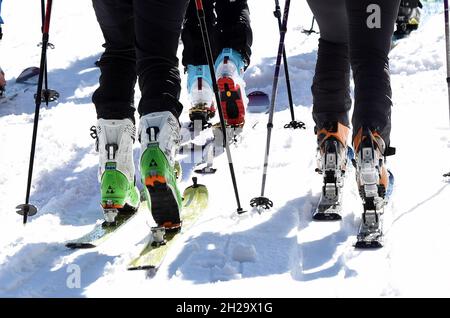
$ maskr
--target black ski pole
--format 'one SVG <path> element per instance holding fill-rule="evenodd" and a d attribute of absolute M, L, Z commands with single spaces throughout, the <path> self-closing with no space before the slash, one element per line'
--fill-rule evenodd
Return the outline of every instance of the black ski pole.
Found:
<path fill-rule="evenodd" d="M 265 154 L 263 171 L 261 191 L 261 196 L 252 199 L 250 203 L 251 207 L 262 207 L 266 209 L 273 207 L 273 202 L 264 196 L 267 172 L 269 155 L 270 151 L 271 134 L 273 126 L 273 120 L 275 104 L 275 100 L 277 92 L 278 81 L 279 77 L 280 67 L 284 46 L 285 35 L 287 31 L 287 26 L 290 3 L 290 0 L 286 0 L 284 10 L 283 19 L 280 32 L 280 38 L 273 82 L 272 90 L 271 103 L 268 123 L 267 126 L 267 136 Z"/>
<path fill-rule="evenodd" d="M 45 61 L 44 76 L 44 88 L 42 91 L 42 100 L 46 103 L 47 108 L 49 104 L 49 102 L 54 101 L 59 97 L 59 93 L 56 91 L 52 90 L 48 88 L 48 75 L 47 60 Z M 44 29 L 45 17 L 45 0 L 41 0 L 41 6 L 42 30 Z M 53 49 L 54 45 L 48 42 L 47 46 Z"/>
<path fill-rule="evenodd" d="M 44 96 L 47 108 L 48 106 L 49 101 L 48 98 L 48 78 L 47 65 L 47 61 L 45 61 L 44 76 L 44 85 L 45 89 L 43 90 L 44 92 Z M 43 32 L 45 21 L 45 0 L 41 0 L 41 8 L 42 26 L 42 32 Z"/>
<path fill-rule="evenodd" d="M 216 102 L 218 106 L 217 108 L 219 113 L 220 122 L 223 134 L 224 144 L 226 151 L 228 160 L 229 168 L 234 190 L 236 200 L 237 204 L 237 213 L 240 214 L 247 212 L 242 209 L 240 202 L 238 189 L 237 184 L 231 153 L 228 142 L 226 127 L 222 110 L 220 106 L 221 104 L 219 92 L 216 80 L 212 51 L 207 28 L 205 15 L 202 0 L 195 0 L 197 12 L 197 15 L 199 20 L 205 53 L 209 67 L 213 85 L 213 88 L 215 95 Z"/>
<path fill-rule="evenodd" d="M 46 59 L 47 47 L 49 39 L 49 31 L 51 14 L 52 4 L 52 0 L 48 0 L 47 3 L 45 17 L 45 21 L 42 32 L 42 47 L 40 65 L 40 70 L 38 82 L 37 93 L 35 99 L 35 106 L 36 104 L 35 112 L 33 130 L 32 142 L 30 154 L 28 178 L 25 203 L 17 206 L 17 213 L 23 216 L 23 224 L 26 224 L 28 216 L 32 216 L 37 213 L 37 209 L 33 204 L 29 204 L 29 200 L 32 180 L 35 152 L 37 135 L 40 107 L 41 103 L 42 89 L 44 78 L 44 74 Z"/>
<path fill-rule="evenodd" d="M 446 50 L 447 72 L 447 78 L 446 78 L 448 90 L 449 108 L 449 123 L 450 121 L 450 40 L 449 19 L 449 9 L 448 0 L 444 0 L 444 6 L 445 24 L 445 28 Z M 445 174 L 444 173 L 444 177 L 450 177 L 450 172 Z"/>
<path fill-rule="evenodd" d="M 318 33 L 318 32 L 314 30 L 315 18 L 313 15 L 312 22 L 311 26 L 309 30 L 303 30 L 302 33 L 304 33 L 308 35 L 308 36 L 312 34 L 313 33 Z"/>
<path fill-rule="evenodd" d="M 291 128 L 296 129 L 301 128 L 305 129 L 305 125 L 303 122 L 295 120 L 294 108 L 291 88 L 287 57 L 285 47 L 283 44 L 283 63 L 284 67 L 285 75 L 287 90 L 289 105 L 291 117 L 291 122 L 285 125 L 284 128 Z M 280 32 L 281 32 L 282 26 L 280 6 L 278 0 L 275 0 L 275 8 L 274 15 L 277 19 Z"/>
<path fill-rule="evenodd" d="M 449 15 L 449 11 L 448 0 L 444 0 L 445 24 L 445 30 L 446 48 L 447 74 L 447 78 L 446 78 L 448 90 L 449 106 L 449 123 L 450 121 L 450 46 Z"/>

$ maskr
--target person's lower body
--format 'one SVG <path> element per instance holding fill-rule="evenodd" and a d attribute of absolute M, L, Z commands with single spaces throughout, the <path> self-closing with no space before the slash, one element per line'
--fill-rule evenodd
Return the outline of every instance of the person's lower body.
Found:
<path fill-rule="evenodd" d="M 93 96 L 98 118 L 97 132 L 100 157 L 101 201 L 104 210 L 122 209 L 125 203 L 136 208 L 139 202 L 139 195 L 135 196 L 136 190 L 132 146 L 135 139 L 134 106 L 134 88 L 138 77 L 142 97 L 137 108 L 140 116 L 139 137 L 142 148 L 139 167 L 149 207 L 157 224 L 171 228 L 179 227 L 180 221 L 181 197 L 177 186 L 174 165 L 174 157 L 178 147 L 179 129 L 178 119 L 183 107 L 178 101 L 180 93 L 180 78 L 176 56 L 183 18 L 188 0 L 92 0 L 97 18 L 105 39 L 105 50 L 99 62 L 101 72 L 100 85 Z"/>
<path fill-rule="evenodd" d="M 243 79 L 244 71 L 250 62 L 252 39 L 252 31 L 250 25 L 249 9 L 246 0 L 231 1 L 227 0 L 216 1 L 212 0 L 204 0 L 204 4 L 206 20 L 212 47 L 213 58 L 215 62 L 216 79 L 222 101 L 221 105 L 226 123 L 232 126 L 238 126 L 244 124 L 245 108 L 247 101 L 245 93 L 245 83 Z M 214 116 L 216 107 L 211 76 L 204 51 L 204 47 L 198 21 L 195 2 L 191 0 L 187 12 L 182 35 L 184 45 L 183 56 L 183 63 L 188 74 L 188 91 L 192 105 L 190 110 L 191 120 L 200 119 L 205 122 Z"/>
<path fill-rule="evenodd" d="M 350 68 L 353 72 L 355 100 L 352 122 L 353 130 L 352 140 L 356 155 L 357 169 L 357 181 L 364 201 L 369 197 L 383 198 L 388 183 L 384 157 L 390 153 L 391 107 L 392 106 L 388 56 L 391 40 L 400 0 L 307 0 L 319 25 L 321 37 L 319 41 L 318 59 L 312 87 L 313 99 L 313 117 L 315 122 L 320 156 L 319 169 L 324 175 L 324 183 L 341 178 L 347 164 L 347 137 L 350 131 L 350 123 L 349 112 L 351 108 L 350 85 Z M 367 153 L 369 148 L 374 151 Z"/>

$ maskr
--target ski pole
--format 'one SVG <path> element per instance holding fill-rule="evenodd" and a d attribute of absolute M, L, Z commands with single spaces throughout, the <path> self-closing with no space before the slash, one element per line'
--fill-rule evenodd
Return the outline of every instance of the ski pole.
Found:
<path fill-rule="evenodd" d="M 264 196 L 267 172 L 270 148 L 271 136 L 273 125 L 273 120 L 275 104 L 275 98 L 276 98 L 279 75 L 280 70 L 280 66 L 284 48 L 285 35 L 287 31 L 287 26 L 290 3 L 290 0 L 286 0 L 284 10 L 283 19 L 280 31 L 280 38 L 273 82 L 272 90 L 271 103 L 268 123 L 267 126 L 267 136 L 265 154 L 263 171 L 261 191 L 261 196 L 252 199 L 250 203 L 251 207 L 262 207 L 266 209 L 273 207 L 273 202 Z"/>
<path fill-rule="evenodd" d="M 207 28 L 205 15 L 202 0 L 195 0 L 196 7 L 197 11 L 197 15 L 199 20 L 203 43 L 207 60 L 209 67 L 213 85 L 213 88 L 215 95 L 216 102 L 219 107 L 217 107 L 219 114 L 220 122 L 223 133 L 224 144 L 226 151 L 228 160 L 229 168 L 234 190 L 236 200 L 237 204 L 237 213 L 240 214 L 247 212 L 242 209 L 240 202 L 238 189 L 237 184 L 231 153 L 228 142 L 226 127 L 224 119 L 223 112 L 220 106 L 221 104 L 219 92 L 216 80 L 212 51 Z"/>
<path fill-rule="evenodd" d="M 3 21 L 1 17 L 1 12 L 2 0 L 0 0 L 0 40 L 1 40 L 3 36 L 1 24 L 3 23 Z"/>
<path fill-rule="evenodd" d="M 35 106 L 36 104 L 35 112 L 33 130 L 32 141 L 30 155 L 28 177 L 25 204 L 17 205 L 17 213 L 23 216 L 23 224 L 26 224 L 28 216 L 32 216 L 37 213 L 37 209 L 33 204 L 29 204 L 29 200 L 31 187 L 33 170 L 35 153 L 37 134 L 42 91 L 46 59 L 47 48 L 49 40 L 49 33 L 50 23 L 52 4 L 52 0 L 48 0 L 47 3 L 45 16 L 45 20 L 42 31 L 42 47 L 40 65 L 40 70 L 38 82 L 37 93 L 35 99 Z"/>
<path fill-rule="evenodd" d="M 445 24 L 445 29 L 446 49 L 447 70 L 447 78 L 446 78 L 448 90 L 449 106 L 449 124 L 450 122 L 450 43 L 449 22 L 449 11 L 448 0 L 444 0 Z"/>
<path fill-rule="evenodd" d="M 47 61 L 45 61 L 44 76 L 44 80 L 45 84 L 44 95 L 47 108 L 48 106 L 48 78 L 47 65 Z M 42 26 L 42 30 L 43 30 L 45 22 L 45 0 L 41 0 L 41 8 Z"/>
<path fill-rule="evenodd" d="M 291 122 L 285 125 L 284 128 L 292 128 L 294 129 L 301 128 L 305 129 L 305 125 L 303 122 L 295 120 L 293 101 L 289 73 L 288 62 L 285 47 L 283 44 L 283 63 L 284 67 L 285 75 L 287 90 L 289 105 L 291 117 Z M 282 28 L 281 13 L 280 6 L 278 0 L 275 0 L 275 8 L 274 15 L 277 19 L 280 33 Z"/>
<path fill-rule="evenodd" d="M 56 100 L 56 99 L 59 95 L 56 91 L 50 90 L 48 87 L 48 75 L 47 60 L 45 61 L 44 76 L 44 88 L 42 91 L 42 97 L 43 101 L 45 101 L 47 107 L 49 106 L 49 102 L 52 101 Z M 42 25 L 42 29 L 43 31 L 45 20 L 45 0 L 41 0 L 41 9 Z M 51 48 L 53 49 L 54 45 L 50 43 L 46 44 Z"/>
<path fill-rule="evenodd" d="M 449 107 L 449 124 L 450 122 L 450 41 L 449 20 L 449 11 L 448 0 L 444 0 L 444 8 L 445 24 L 445 28 L 446 50 L 447 72 L 447 79 L 446 77 L 448 91 Z M 450 177 L 450 172 L 445 174 L 444 173 L 444 177 Z"/>

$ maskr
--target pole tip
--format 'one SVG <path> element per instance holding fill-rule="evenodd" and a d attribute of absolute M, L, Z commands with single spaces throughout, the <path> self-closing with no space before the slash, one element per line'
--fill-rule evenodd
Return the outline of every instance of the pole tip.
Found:
<path fill-rule="evenodd" d="M 237 212 L 239 215 L 248 212 L 244 210 L 243 210 L 240 206 L 237 210 Z"/>

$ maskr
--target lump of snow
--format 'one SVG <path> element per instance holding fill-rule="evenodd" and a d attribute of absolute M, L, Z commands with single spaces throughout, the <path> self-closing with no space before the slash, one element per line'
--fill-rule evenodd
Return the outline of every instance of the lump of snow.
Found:
<path fill-rule="evenodd" d="M 219 281 L 227 281 L 235 279 L 240 279 L 241 277 L 236 268 L 235 268 L 229 264 L 225 264 L 222 268 L 217 266 L 211 268 L 211 277 L 212 281 L 218 282 Z"/>
<path fill-rule="evenodd" d="M 241 262 L 252 262 L 256 260 L 256 250 L 253 244 L 248 245 L 240 243 L 235 246 L 232 252 L 232 256 L 233 260 Z"/>

